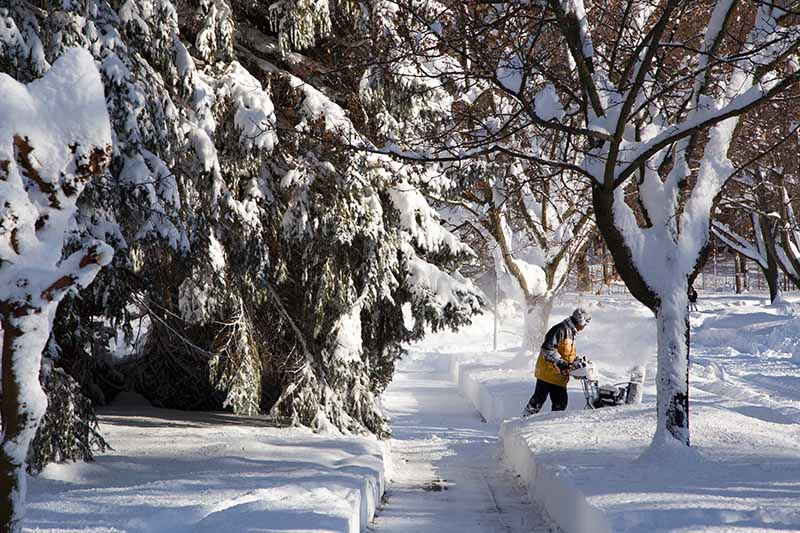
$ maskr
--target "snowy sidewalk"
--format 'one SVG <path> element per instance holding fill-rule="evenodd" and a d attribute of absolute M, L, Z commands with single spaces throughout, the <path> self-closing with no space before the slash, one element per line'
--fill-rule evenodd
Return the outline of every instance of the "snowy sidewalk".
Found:
<path fill-rule="evenodd" d="M 70 533 L 82 532 L 101 533 L 223 533 L 308 531 L 357 533 L 365 530 L 384 489 L 384 444 L 370 438 L 314 435 L 309 430 L 271 427 L 263 417 L 237 417 L 229 414 L 171 411 L 136 405 L 100 415 L 101 431 L 115 450 L 98 456 L 95 464 L 49 465 L 38 477 L 31 479 L 28 513 L 24 521 L 25 532 Z"/>
<path fill-rule="evenodd" d="M 393 439 L 391 444 L 393 465 L 389 477 L 384 507 L 378 512 L 374 527 L 378 533 L 514 532 L 539 533 L 554 531 L 535 509 L 518 479 L 504 468 L 500 460 L 496 425 L 484 423 L 469 401 L 460 395 L 444 373 L 436 368 L 437 356 L 412 351 L 401 364 L 395 379 L 384 396 L 384 406 L 392 419 Z"/>

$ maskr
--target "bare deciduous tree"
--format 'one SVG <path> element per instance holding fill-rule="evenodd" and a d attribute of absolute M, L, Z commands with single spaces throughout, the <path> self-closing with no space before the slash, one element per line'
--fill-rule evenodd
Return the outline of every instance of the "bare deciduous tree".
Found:
<path fill-rule="evenodd" d="M 468 121 L 457 116 L 434 136 L 404 138 L 387 151 L 403 157 L 438 160 L 459 160 L 501 153 L 544 168 L 576 173 L 590 184 L 595 218 L 620 275 L 633 295 L 656 314 L 658 336 L 658 424 L 654 444 L 689 443 L 688 359 L 689 337 L 687 290 L 703 263 L 708 250 L 712 213 L 725 183 L 738 171 L 728 156 L 740 117 L 788 90 L 800 80 L 794 57 L 800 41 L 800 33 L 794 25 L 796 2 L 738 1 L 691 2 L 687 0 L 624 0 L 588 6 L 581 0 L 549 0 L 541 2 L 442 2 L 434 4 L 400 0 L 394 3 L 410 27 L 406 46 L 394 50 L 394 57 L 415 58 L 422 64 L 445 55 L 454 59 L 429 75 L 448 84 L 472 82 L 474 95 L 464 107 L 473 114 Z M 488 111 L 476 105 L 486 92 L 503 96 L 503 104 Z M 570 150 L 552 152 L 547 150 L 555 136 L 563 136 Z"/>

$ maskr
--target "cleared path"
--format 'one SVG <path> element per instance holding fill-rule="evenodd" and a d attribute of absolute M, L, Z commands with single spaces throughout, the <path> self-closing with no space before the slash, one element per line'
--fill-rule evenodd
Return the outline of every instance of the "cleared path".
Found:
<path fill-rule="evenodd" d="M 384 396 L 384 408 L 392 419 L 393 437 L 391 444 L 393 461 L 383 507 L 378 513 L 372 529 L 380 533 L 515 532 L 542 533 L 559 531 L 533 507 L 524 488 L 515 476 L 505 468 L 500 459 L 496 425 L 484 423 L 469 401 L 460 395 L 453 384 L 435 368 L 435 355 L 430 358 L 421 353 L 411 352 L 402 363 L 392 383 Z"/>

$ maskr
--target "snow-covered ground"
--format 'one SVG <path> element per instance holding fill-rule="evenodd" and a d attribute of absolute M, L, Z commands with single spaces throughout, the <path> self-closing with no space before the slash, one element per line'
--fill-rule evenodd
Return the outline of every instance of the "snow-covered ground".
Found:
<path fill-rule="evenodd" d="M 442 367 L 437 367 L 437 355 L 412 350 L 401 364 L 395 379 L 384 396 L 385 409 L 392 419 L 393 435 L 391 442 L 392 464 L 384 505 L 378 513 L 374 527 L 378 533 L 468 533 L 489 532 L 548 533 L 556 529 L 532 504 L 522 484 L 502 463 L 497 424 L 482 422 L 479 414 L 468 400 L 460 395 Z"/>
<path fill-rule="evenodd" d="M 631 366 L 643 363 L 649 368 L 643 404 L 586 412 L 579 383 L 570 383 L 570 404 L 566 413 L 545 412 L 526 420 L 516 419 L 532 391 L 533 379 L 529 366 L 520 366 L 514 358 L 520 325 L 518 316 L 502 321 L 499 351 L 491 351 L 492 316 L 481 317 L 465 331 L 435 335 L 414 348 L 448 363 L 451 377 L 489 421 L 507 420 L 500 429 L 507 463 L 528 483 L 530 495 L 567 533 L 684 531 L 689 532 L 800 531 L 800 327 L 793 306 L 768 308 L 763 298 L 700 294 L 699 312 L 692 314 L 691 419 L 693 449 L 689 451 L 660 450 L 644 455 L 654 431 L 655 324 L 648 311 L 631 299 L 608 297 L 566 297 L 554 311 L 551 322 L 561 319 L 578 303 L 591 309 L 595 320 L 577 339 L 578 352 L 596 360 L 602 371 L 601 383 L 624 382 Z"/>
<path fill-rule="evenodd" d="M 385 444 L 369 438 L 316 435 L 306 430 L 271 427 L 267 420 L 257 417 L 241 417 L 220 413 L 194 413 L 155 409 L 131 399 L 126 404 L 100 414 L 101 430 L 115 450 L 98 456 L 95 464 L 50 465 L 31 482 L 24 531 L 56 533 L 79 532 L 105 533 L 128 532 L 157 533 L 215 533 L 311 531 L 356 533 L 365 529 L 383 493 Z"/>
<path fill-rule="evenodd" d="M 565 413 L 544 412 L 525 420 L 517 418 L 533 389 L 532 362 L 515 359 L 522 319 L 507 310 L 500 325 L 499 350 L 492 350 L 492 314 L 479 316 L 473 325 L 457 333 L 441 332 L 412 347 L 382 401 L 393 422 L 390 463 L 386 444 L 368 438 L 313 434 L 305 430 L 273 428 L 265 418 L 161 410 L 143 406 L 133 398 L 101 414 L 102 430 L 115 449 L 92 464 L 52 465 L 31 482 L 26 531 L 111 533 L 116 532 L 360 531 L 433 533 L 475 531 L 592 533 L 597 532 L 742 532 L 800 531 L 800 318 L 795 306 L 767 307 L 762 298 L 700 293 L 700 309 L 692 316 L 691 414 L 693 450 L 646 453 L 654 429 L 655 327 L 649 312 L 628 297 L 564 297 L 553 312 L 551 324 L 567 315 L 577 303 L 589 308 L 595 318 L 577 340 L 578 351 L 598 362 L 603 383 L 622 382 L 634 364 L 648 367 L 643 404 L 586 412 L 579 383 L 570 383 L 570 405 Z M 387 482 L 384 503 L 371 520 Z"/>
<path fill-rule="evenodd" d="M 136 396 L 129 396 L 100 414 L 101 430 L 115 450 L 99 456 L 94 464 L 50 465 L 32 482 L 25 531 L 60 533 L 165 532 L 229 533 L 250 532 L 354 532 L 372 529 L 384 533 L 467 532 L 548 533 L 558 529 L 533 506 L 523 484 L 501 461 L 497 424 L 483 422 L 473 405 L 458 392 L 437 355 L 412 351 L 402 363 L 382 402 L 394 425 L 390 462 L 387 444 L 370 438 L 316 435 L 305 430 L 272 427 L 266 418 L 155 409 Z M 386 486 L 384 504 L 374 522 L 370 522 Z"/>

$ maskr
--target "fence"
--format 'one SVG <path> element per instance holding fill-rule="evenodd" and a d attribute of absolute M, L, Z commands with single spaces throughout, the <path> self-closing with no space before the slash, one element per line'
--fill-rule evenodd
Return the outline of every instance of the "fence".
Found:
<path fill-rule="evenodd" d="M 729 253 L 712 253 L 703 269 L 698 275 L 694 283 L 694 288 L 700 291 L 719 292 L 736 292 L 736 276 L 740 275 L 740 285 L 744 293 L 755 294 L 768 294 L 768 286 L 761 270 L 753 261 L 746 261 L 743 272 L 737 274 L 733 255 Z M 618 295 L 624 295 L 628 293 L 627 288 L 615 272 L 613 266 L 607 266 L 605 275 L 602 262 L 593 262 L 590 257 L 588 268 L 589 272 L 588 278 L 584 278 L 588 285 L 588 292 L 599 294 Z M 800 293 L 800 292 L 781 271 L 780 276 L 780 286 L 784 293 Z M 577 273 L 572 273 L 570 277 L 566 288 L 570 291 L 579 291 L 579 281 Z"/>

